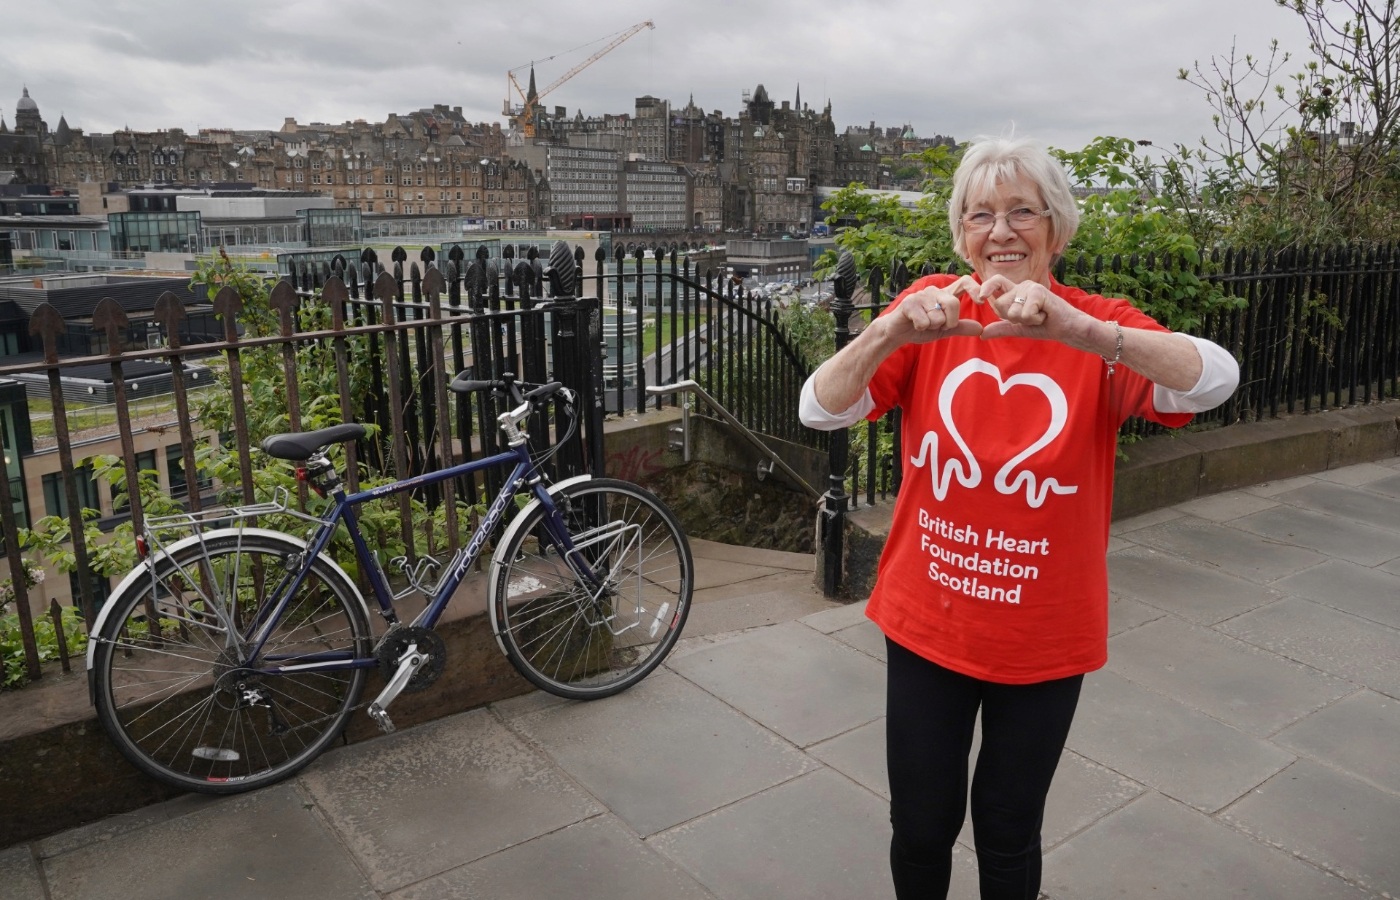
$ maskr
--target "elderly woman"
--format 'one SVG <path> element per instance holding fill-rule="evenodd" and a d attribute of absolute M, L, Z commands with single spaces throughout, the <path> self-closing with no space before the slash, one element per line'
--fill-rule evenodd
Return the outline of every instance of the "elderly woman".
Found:
<path fill-rule="evenodd" d="M 1107 299 L 1055 282 L 1050 269 L 1079 226 L 1077 207 L 1064 172 L 1048 154 L 1023 140 L 988 140 L 969 147 L 955 175 L 948 217 L 956 248 L 976 274 L 923 277 L 809 379 L 801 396 L 804 423 L 832 430 L 901 406 L 906 474 L 867 610 L 887 637 L 887 755 L 893 831 L 891 864 L 898 897 L 946 897 L 953 845 L 963 823 L 968 795 L 968 758 L 979 707 L 983 734 L 971 785 L 972 818 L 982 898 L 1036 898 L 1040 881 L 1040 830 L 1046 796 L 1075 711 L 1083 675 L 1107 661 L 1107 555 L 1117 430 L 1130 415 L 1177 427 L 1228 398 L 1238 382 L 1238 366 L 1229 353 L 1207 340 L 1168 331 L 1124 299 Z"/>

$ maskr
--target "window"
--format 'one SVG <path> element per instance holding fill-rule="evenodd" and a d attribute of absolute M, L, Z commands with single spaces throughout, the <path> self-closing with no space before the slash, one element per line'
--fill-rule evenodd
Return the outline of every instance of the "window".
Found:
<path fill-rule="evenodd" d="M 166 447 L 166 460 L 169 483 L 169 493 L 173 496 L 184 496 L 188 491 L 188 480 L 186 470 L 183 464 L 183 458 L 182 447 L 178 444 Z"/>
<path fill-rule="evenodd" d="M 135 462 L 138 473 L 151 471 L 156 469 L 156 457 L 154 451 L 145 451 L 135 454 Z M 129 512 L 130 504 L 125 491 L 121 492 L 120 497 L 114 486 L 113 491 L 113 515 Z"/>
<path fill-rule="evenodd" d="M 89 596 L 95 605 L 100 605 L 109 593 L 111 588 L 109 580 L 95 571 L 90 571 L 88 577 Z M 82 594 L 82 583 L 78 572 L 73 572 L 69 574 L 70 589 L 74 607 L 80 605 Z"/>
<path fill-rule="evenodd" d="M 45 501 L 46 514 L 66 518 L 69 514 L 66 493 L 62 481 L 62 472 L 43 475 L 42 485 Z M 90 467 L 81 466 L 74 469 L 77 500 L 80 508 L 100 509 L 97 490 Z"/>

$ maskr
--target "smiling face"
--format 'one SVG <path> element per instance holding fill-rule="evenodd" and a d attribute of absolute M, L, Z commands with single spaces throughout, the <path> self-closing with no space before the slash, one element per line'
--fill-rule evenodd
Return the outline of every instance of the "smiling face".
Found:
<path fill-rule="evenodd" d="M 1020 232 L 1011 228 L 1005 215 L 1000 215 L 989 232 L 972 233 L 963 228 L 966 258 L 983 282 L 996 273 L 1018 283 L 1029 279 L 1050 286 L 1050 267 L 1061 248 L 1052 246 L 1050 218 L 1042 217 L 1029 229 Z M 991 194 L 969 199 L 965 209 L 966 214 L 982 211 L 1004 214 L 1020 207 L 1028 207 L 1039 212 L 1047 207 L 1033 181 L 1021 175 L 1008 180 L 997 182 Z"/>

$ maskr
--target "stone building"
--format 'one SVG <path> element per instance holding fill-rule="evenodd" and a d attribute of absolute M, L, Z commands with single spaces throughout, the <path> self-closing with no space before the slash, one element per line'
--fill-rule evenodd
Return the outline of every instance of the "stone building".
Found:
<path fill-rule="evenodd" d="M 29 95 L 26 86 L 16 106 L 14 129 L 10 129 L 0 117 L 0 176 L 6 183 L 29 184 L 46 184 L 54 182 L 46 165 L 43 150 L 47 127 L 41 118 L 37 104 Z"/>
<path fill-rule="evenodd" d="M 299 124 L 289 117 L 278 132 L 204 129 L 192 136 L 178 128 L 148 132 L 125 129 L 109 134 L 85 134 L 62 120 L 51 134 L 26 89 L 19 103 L 13 132 L 0 122 L 0 173 L 13 172 L 10 179 L 68 187 L 84 198 L 84 214 L 126 211 L 110 207 L 128 189 L 141 186 L 215 187 L 224 186 L 323 194 L 332 197 L 337 208 L 360 210 L 364 214 L 462 216 L 491 229 L 533 228 L 546 216 L 540 175 L 504 157 L 508 136 L 497 124 L 467 123 L 458 107 L 438 105 L 405 114 L 391 114 L 383 123 Z"/>
<path fill-rule="evenodd" d="M 81 198 L 80 212 L 91 216 L 123 211 L 124 193 L 135 186 L 309 192 L 331 197 L 336 208 L 373 216 L 461 216 L 464 226 L 507 230 L 566 224 L 602 229 L 659 226 L 642 222 L 659 217 L 674 227 L 770 234 L 807 232 L 813 223 L 813 188 L 859 181 L 873 187 L 884 186 L 883 160 L 952 138 L 918 139 L 910 126 L 849 128 L 837 135 L 829 101 L 821 112 L 804 105 L 799 88 L 793 101 L 775 102 L 760 84 L 735 118 L 701 110 L 691 97 L 683 108 L 652 96 L 637 97 L 632 113 L 569 117 L 564 107 L 533 106 L 533 138 L 495 123 L 468 123 L 460 106 L 435 105 L 407 113 L 390 113 L 383 122 L 301 123 L 289 117 L 277 131 L 205 129 L 191 135 L 179 128 L 87 134 L 62 120 L 50 131 L 25 87 L 17 105 L 12 129 L 0 116 L 0 179 L 69 190 Z M 667 210 L 629 210 L 628 178 L 642 179 L 642 170 L 623 171 L 627 161 L 673 165 Z M 677 200 L 682 179 L 685 183 L 685 204 Z"/>
<path fill-rule="evenodd" d="M 733 165 L 732 178 L 725 195 L 733 201 L 725 205 L 725 226 L 761 234 L 804 233 L 811 227 L 812 186 L 835 176 L 835 130 L 829 102 L 822 114 L 802 105 L 799 90 L 794 104 L 773 102 L 763 85 L 759 84 L 740 115 L 727 131 L 726 162 Z"/>

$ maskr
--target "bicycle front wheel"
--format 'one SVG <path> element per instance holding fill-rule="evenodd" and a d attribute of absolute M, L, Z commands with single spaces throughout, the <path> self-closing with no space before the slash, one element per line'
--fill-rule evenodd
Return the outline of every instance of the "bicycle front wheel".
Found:
<path fill-rule="evenodd" d="M 552 495 L 575 548 L 569 559 L 547 536 L 542 523 L 547 512 L 539 504 L 529 508 L 526 520 L 512 532 L 493 560 L 492 625 L 510 661 L 525 677 L 542 690 L 571 699 L 594 699 L 612 695 L 636 684 L 659 665 L 677 642 L 690 609 L 694 583 L 693 564 L 689 544 L 673 513 L 654 495 L 632 483 L 611 479 L 593 479 L 564 487 Z"/>
<path fill-rule="evenodd" d="M 305 554 L 304 544 L 272 532 L 225 532 L 172 548 L 111 598 L 94 653 L 94 692 L 99 720 L 124 756 L 143 772 L 181 790 L 223 794 L 247 791 L 288 777 L 309 763 L 342 731 L 363 687 L 366 670 L 348 668 L 349 661 L 369 654 L 370 629 L 361 599 L 343 571 L 319 557 L 313 560 L 304 580 L 289 596 L 260 653 L 252 659 L 249 641 L 293 582 Z M 339 661 L 347 668 L 318 668 Z"/>

